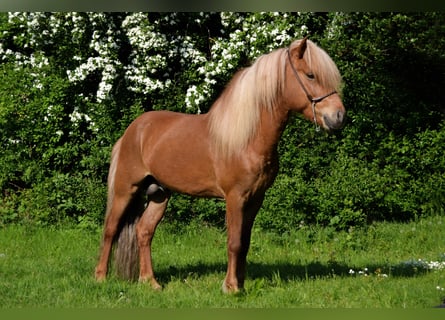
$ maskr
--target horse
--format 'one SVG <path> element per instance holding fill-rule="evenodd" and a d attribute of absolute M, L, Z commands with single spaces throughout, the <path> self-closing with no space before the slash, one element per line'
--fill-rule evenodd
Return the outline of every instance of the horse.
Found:
<path fill-rule="evenodd" d="M 277 145 L 292 112 L 300 113 L 310 121 L 314 122 L 317 129 L 321 127 L 327 131 L 339 129 L 343 126 L 346 112 L 340 94 L 341 76 L 336 65 L 326 52 L 309 39 L 303 38 L 292 42 L 289 47 L 277 49 L 261 56 L 249 66 L 237 72 L 229 82 L 206 114 L 189 114 L 167 111 L 149 111 L 136 118 L 113 146 L 107 184 L 108 192 L 103 234 L 99 260 L 95 270 L 96 281 L 102 281 L 106 278 L 109 260 L 113 246 L 117 242 L 114 252 L 117 272 L 126 277 L 149 283 L 153 289 L 162 289 L 155 277 L 152 265 L 151 244 L 156 229 L 163 216 L 172 193 L 180 193 L 200 197 L 219 198 L 225 200 L 226 210 L 225 217 L 227 233 L 227 269 L 221 290 L 226 293 L 235 293 L 245 289 L 246 262 L 254 219 L 262 204 L 266 191 L 273 183 L 278 171 L 278 158 Z"/>

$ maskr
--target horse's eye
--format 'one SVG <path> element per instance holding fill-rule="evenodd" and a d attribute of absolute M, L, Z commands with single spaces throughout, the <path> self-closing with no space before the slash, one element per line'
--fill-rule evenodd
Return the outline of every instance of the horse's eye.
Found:
<path fill-rule="evenodd" d="M 307 78 L 311 80 L 315 79 L 315 75 L 311 72 L 310 72 L 306 74 Z"/>

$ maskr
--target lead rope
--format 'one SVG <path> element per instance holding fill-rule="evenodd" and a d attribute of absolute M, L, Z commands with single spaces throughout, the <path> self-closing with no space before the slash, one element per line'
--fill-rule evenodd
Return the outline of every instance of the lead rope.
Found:
<path fill-rule="evenodd" d="M 320 127 L 319 123 L 316 120 L 316 108 L 315 110 L 316 103 L 317 103 L 330 96 L 337 93 L 335 90 L 323 96 L 321 96 L 316 98 L 312 98 L 311 101 L 312 108 L 315 127 L 316 132 L 318 132 L 320 131 Z"/>
<path fill-rule="evenodd" d="M 315 127 L 315 131 L 318 132 L 320 131 L 320 126 L 317 121 L 316 118 L 316 111 L 315 109 L 316 101 L 312 100 L 312 104 L 313 118 Z"/>

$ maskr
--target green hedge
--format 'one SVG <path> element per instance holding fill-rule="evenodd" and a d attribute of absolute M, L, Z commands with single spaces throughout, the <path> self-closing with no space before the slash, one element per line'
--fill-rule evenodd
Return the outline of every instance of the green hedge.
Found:
<path fill-rule="evenodd" d="M 297 157 L 302 162 L 294 161 L 295 165 L 290 174 L 283 173 L 278 176 L 273 188 L 269 190 L 266 200 L 257 222 L 263 229 L 273 229 L 280 232 L 286 232 L 303 225 L 314 224 L 329 225 L 343 229 L 353 225 L 364 225 L 373 221 L 408 221 L 422 216 L 445 214 L 445 161 L 443 155 L 445 151 L 445 129 L 441 127 L 436 130 L 428 130 L 418 134 L 409 140 L 406 138 L 399 141 L 390 136 L 376 152 L 376 158 L 371 161 L 352 156 L 345 151 L 342 145 L 331 155 L 329 164 L 314 167 L 306 159 L 317 162 L 316 156 L 301 155 Z M 322 152 L 317 157 L 325 157 Z M 326 160 L 320 159 L 320 163 Z"/>
<path fill-rule="evenodd" d="M 102 223 L 106 200 L 106 178 L 111 147 L 132 120 L 144 111 L 165 109 L 190 113 L 205 112 L 237 69 L 247 65 L 260 54 L 289 44 L 292 39 L 307 35 L 322 46 L 336 62 L 344 78 L 343 99 L 348 112 L 348 120 L 343 130 L 331 135 L 315 132 L 312 124 L 296 116 L 291 119 L 279 146 L 281 165 L 276 182 L 269 190 L 256 224 L 263 229 L 285 232 L 309 224 L 329 225 L 339 228 L 367 224 L 376 220 L 407 221 L 425 215 L 444 214 L 445 168 L 445 96 L 441 93 L 445 87 L 445 17 L 443 13 L 429 12 L 408 14 L 394 13 L 75 13 L 17 13 L 0 15 L 0 156 L 0 223 L 31 223 L 50 224 L 71 222 L 85 228 L 96 227 Z M 177 224 L 195 219 L 219 225 L 224 225 L 224 206 L 223 202 L 174 195 L 165 218 Z"/>

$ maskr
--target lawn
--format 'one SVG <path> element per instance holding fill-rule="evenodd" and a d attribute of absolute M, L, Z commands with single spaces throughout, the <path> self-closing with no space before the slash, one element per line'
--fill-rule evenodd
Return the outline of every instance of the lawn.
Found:
<path fill-rule="evenodd" d="M 155 271 L 164 290 L 156 293 L 146 285 L 121 280 L 112 275 L 103 283 L 97 283 L 92 276 L 98 254 L 101 230 L 86 230 L 70 227 L 46 227 L 7 225 L 0 230 L 0 308 L 39 308 L 43 307 L 96 308 L 291 308 L 429 308 L 439 305 L 445 296 L 445 216 L 436 216 L 409 223 L 377 223 L 367 227 L 342 231 L 325 228 L 307 226 L 291 234 L 280 235 L 263 232 L 257 229 L 253 230 L 245 294 L 224 296 L 220 289 L 225 274 L 226 262 L 225 231 L 196 223 L 179 228 L 167 223 L 161 223 L 153 243 Z"/>

